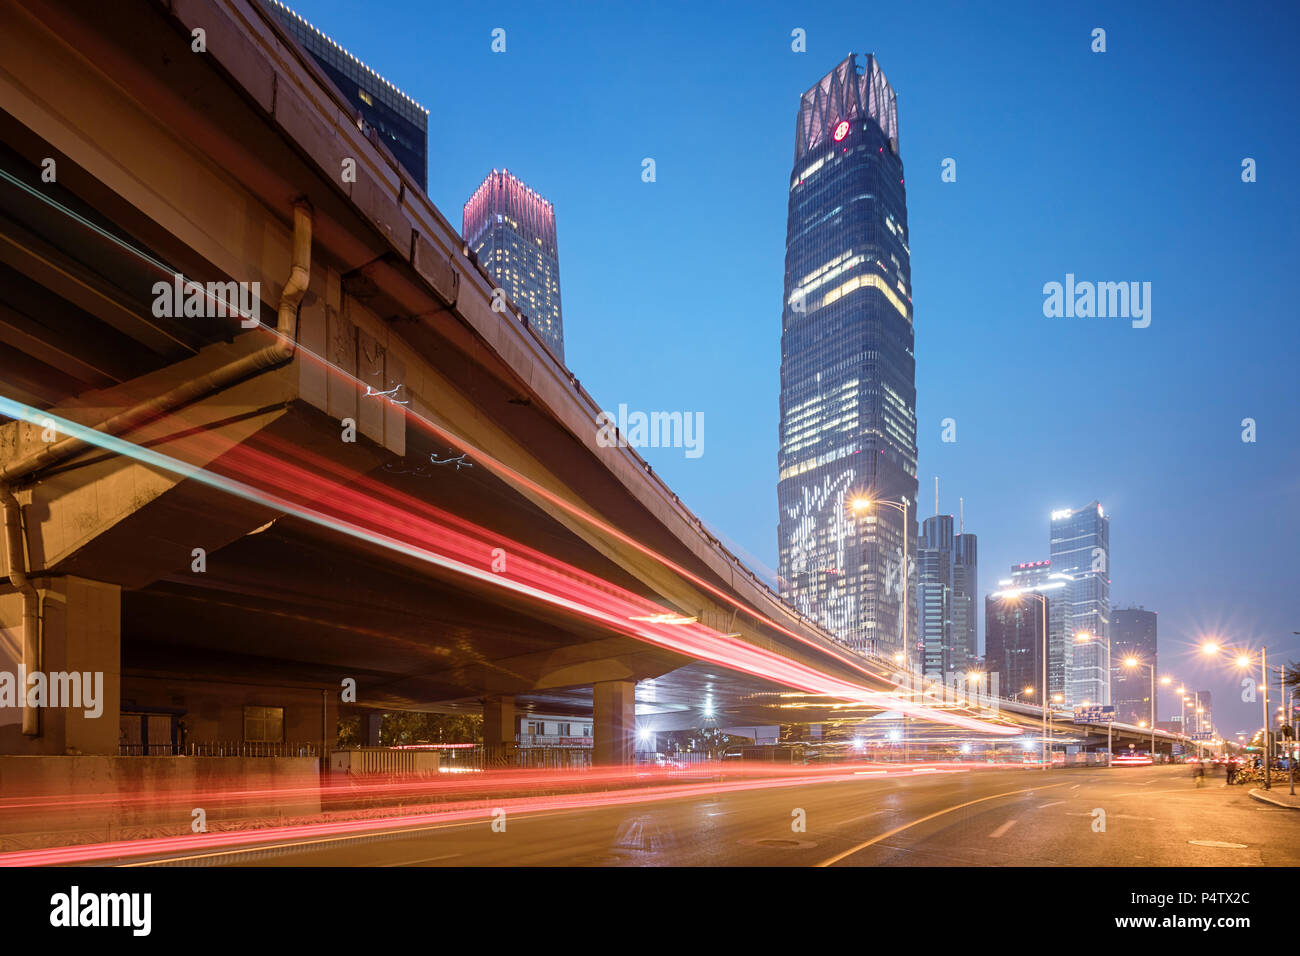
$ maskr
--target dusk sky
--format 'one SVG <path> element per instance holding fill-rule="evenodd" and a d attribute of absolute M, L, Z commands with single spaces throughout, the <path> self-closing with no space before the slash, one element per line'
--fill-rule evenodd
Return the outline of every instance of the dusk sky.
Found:
<path fill-rule="evenodd" d="M 297 0 L 298 12 L 429 110 L 429 196 L 457 229 L 463 203 L 491 168 L 508 168 L 556 205 L 567 363 L 603 407 L 704 412 L 704 455 L 688 459 L 680 448 L 642 452 L 695 512 L 760 571 L 776 568 L 778 390 L 786 210 L 798 97 L 850 52 L 875 53 L 898 98 L 900 150 L 906 171 L 917 354 L 920 518 L 933 514 L 933 477 L 939 476 L 943 514 L 965 499 L 966 529 L 980 536 L 980 592 L 992 591 L 1011 563 L 1048 557 L 1048 513 L 1099 499 L 1111 517 L 1111 603 L 1158 610 L 1161 672 L 1213 693 L 1216 724 L 1228 734 L 1258 726 L 1259 705 L 1240 702 L 1233 671 L 1198 660 L 1193 645 L 1212 633 L 1231 645 L 1268 646 L 1272 660 L 1300 657 L 1296 543 L 1300 498 L 1295 283 L 1300 191 L 1293 165 L 1300 152 L 1292 46 L 1300 21 L 1296 10 L 1235 12 L 1219 4 L 1004 5 L 990 17 L 967 5 L 741 4 L 548 5 L 389 3 L 381 15 L 340 0 Z M 1151 326 L 1139 330 L 1122 318 L 1045 318 L 1043 286 L 1070 273 L 1080 281 L 1151 282 Z M 507 52 L 491 52 L 491 30 L 506 29 Z M 956 159 L 957 182 L 940 182 L 941 162 Z M 942 419 L 956 419 L 956 443 L 941 442 Z M 1256 160 L 1258 182 L 1242 183 L 1242 160 Z M 807 53 L 791 52 L 793 29 L 806 30 Z M 643 158 L 656 160 L 657 182 L 641 181 Z M 1095 27 L 1106 30 L 1106 53 L 1091 52 Z M 1257 441 L 1242 442 L 1243 418 L 1256 420 Z"/>

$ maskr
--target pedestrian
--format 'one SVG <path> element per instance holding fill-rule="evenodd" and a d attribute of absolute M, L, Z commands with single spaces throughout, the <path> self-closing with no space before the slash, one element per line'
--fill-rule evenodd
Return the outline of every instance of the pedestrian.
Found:
<path fill-rule="evenodd" d="M 1234 783 L 1236 775 L 1236 767 L 1234 759 L 1230 758 L 1225 762 L 1226 784 L 1230 786 Z"/>
<path fill-rule="evenodd" d="M 1197 759 L 1195 774 L 1196 785 L 1198 788 L 1204 786 L 1204 761 Z"/>

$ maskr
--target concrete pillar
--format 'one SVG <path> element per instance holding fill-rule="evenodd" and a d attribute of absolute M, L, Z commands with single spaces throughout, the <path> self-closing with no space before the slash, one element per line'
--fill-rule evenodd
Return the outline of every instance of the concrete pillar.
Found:
<path fill-rule="evenodd" d="M 512 695 L 484 698 L 484 722 L 483 726 L 484 744 L 488 746 L 516 743 L 515 701 Z"/>
<path fill-rule="evenodd" d="M 614 766 L 631 765 L 635 758 L 635 681 L 605 681 L 593 684 L 593 764 L 597 766 Z"/>
<path fill-rule="evenodd" d="M 378 712 L 372 712 L 366 711 L 361 716 L 361 724 L 360 733 L 362 746 L 371 747 L 378 747 L 380 743 L 380 734 L 382 714 Z"/>
<path fill-rule="evenodd" d="M 14 708 L 0 708 L 0 752 L 14 754 L 83 755 L 117 755 L 120 732 L 121 587 L 72 576 L 37 580 L 41 621 L 41 652 L 40 671 L 46 684 L 46 705 L 40 711 L 40 736 L 24 738 L 18 734 L 19 711 Z M 21 615 L 21 595 L 0 598 L 0 632 L 17 633 L 15 626 Z M 6 643 L 0 640 L 0 670 L 16 675 L 21 659 L 21 642 L 17 656 L 5 653 Z M 65 701 L 54 701 L 51 675 L 58 675 L 58 694 L 80 695 L 80 706 L 65 706 Z"/>

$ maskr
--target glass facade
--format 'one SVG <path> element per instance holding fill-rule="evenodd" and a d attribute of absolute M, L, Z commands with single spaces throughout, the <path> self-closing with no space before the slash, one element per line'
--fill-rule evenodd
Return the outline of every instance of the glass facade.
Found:
<path fill-rule="evenodd" d="M 850 55 L 802 96 L 796 124 L 796 147 L 789 191 L 784 293 L 778 469 L 778 548 L 782 596 L 854 649 L 887 657 L 901 653 L 918 666 L 924 651 L 917 643 L 915 612 L 903 608 L 915 602 L 916 472 L 915 366 L 907 218 L 895 96 L 873 56 Z M 906 510 L 882 505 L 853 507 L 864 499 L 906 504 Z"/>
<path fill-rule="evenodd" d="M 999 674 L 999 686 L 1004 696 L 1015 696 L 1022 701 L 1038 703 L 1041 692 L 1043 631 L 1048 626 L 1049 600 L 1042 594 L 1030 591 L 1003 591 L 990 595 L 985 601 L 986 625 L 986 646 L 985 665 L 987 672 Z M 1028 694 L 1025 688 L 1033 688 Z"/>
<path fill-rule="evenodd" d="M 1140 720 L 1152 721 L 1151 689 L 1152 671 L 1145 665 L 1152 665 L 1157 682 L 1160 674 L 1157 659 L 1157 614 L 1141 608 L 1113 609 L 1111 630 L 1113 694 L 1118 720 L 1135 724 Z M 1143 666 L 1125 668 L 1122 661 L 1129 656 L 1136 657 Z"/>
<path fill-rule="evenodd" d="M 560 290 L 556 225 L 553 205 L 507 171 L 493 170 L 464 205 L 462 234 L 479 261 L 500 285 L 511 302 L 528 317 L 530 323 L 560 360 L 564 362 L 564 346 Z"/>
<path fill-rule="evenodd" d="M 960 666 L 954 666 L 955 550 L 952 517 L 936 515 L 924 521 L 918 547 L 917 560 L 918 589 L 917 600 L 919 638 L 923 649 L 922 670 L 925 675 L 941 679 L 947 674 L 965 669 L 964 654 Z"/>
<path fill-rule="evenodd" d="M 978 543 L 976 534 L 958 533 L 955 539 L 953 583 L 953 647 L 950 663 L 951 669 L 958 672 L 972 669 L 979 656 L 978 631 L 979 608 L 978 587 Z"/>
<path fill-rule="evenodd" d="M 422 189 L 427 191 L 427 145 L 428 111 L 282 3 L 272 0 L 268 5 L 288 31 L 313 58 L 355 108 L 358 126 L 386 146 Z"/>
<path fill-rule="evenodd" d="M 1048 675 L 1050 699 L 1055 703 L 1065 703 L 1066 676 L 1071 648 L 1066 638 L 1066 612 L 1069 606 L 1068 592 L 1072 579 L 1070 575 L 1054 573 L 1050 559 L 1012 565 L 1010 578 L 1002 580 L 1000 584 L 1016 590 L 1032 590 L 1045 596 L 1048 600 Z"/>
<path fill-rule="evenodd" d="M 1066 705 L 1109 704 L 1111 700 L 1108 667 L 1114 660 L 1114 648 L 1108 649 L 1111 616 L 1109 594 L 1109 521 L 1098 502 L 1094 501 L 1082 508 L 1053 512 L 1050 524 L 1050 550 L 1053 572 L 1069 575 L 1063 612 L 1066 667 Z"/>

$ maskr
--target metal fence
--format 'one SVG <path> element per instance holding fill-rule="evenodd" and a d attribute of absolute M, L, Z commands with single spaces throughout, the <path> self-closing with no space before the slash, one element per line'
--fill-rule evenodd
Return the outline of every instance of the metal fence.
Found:
<path fill-rule="evenodd" d="M 119 743 L 119 756 L 199 756 L 224 757 L 319 757 L 319 743 L 284 742 L 213 741 L 188 741 L 182 744 L 157 744 Z"/>

